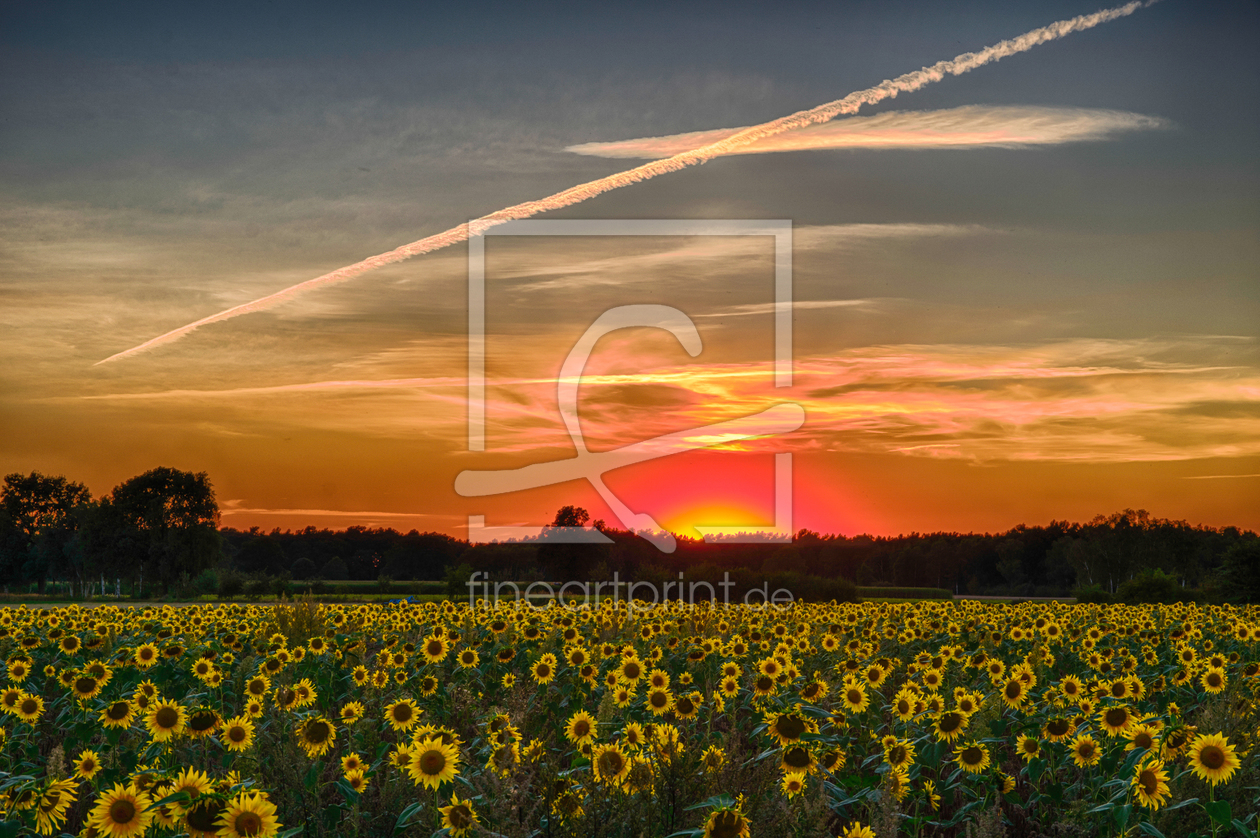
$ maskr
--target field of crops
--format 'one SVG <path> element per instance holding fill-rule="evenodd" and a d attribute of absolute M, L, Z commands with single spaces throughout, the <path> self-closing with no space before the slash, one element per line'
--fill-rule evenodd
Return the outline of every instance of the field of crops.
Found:
<path fill-rule="evenodd" d="M 608 601 L 595 610 L 504 604 L 493 610 L 446 603 L 341 606 L 300 602 L 276 607 L 239 605 L 145 608 L 0 609 L 0 645 L 7 660 L 0 780 L 0 834 L 195 836 L 636 836 L 1112 835 L 1255 835 L 1260 786 L 1260 608 L 959 603 L 797 604 L 782 610 L 675 605 L 640 610 Z"/>

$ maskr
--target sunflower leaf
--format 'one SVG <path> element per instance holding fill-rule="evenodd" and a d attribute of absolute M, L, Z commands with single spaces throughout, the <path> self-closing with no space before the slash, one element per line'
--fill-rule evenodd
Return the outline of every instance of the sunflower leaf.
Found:
<path fill-rule="evenodd" d="M 1206 803 L 1203 807 L 1211 819 L 1218 824 L 1225 826 L 1231 825 L 1232 821 L 1232 814 L 1228 801 L 1220 800 Z"/>
<path fill-rule="evenodd" d="M 1199 798 L 1190 798 L 1171 805 L 1165 808 L 1164 811 L 1172 811 L 1192 805 L 1198 802 Z"/>
<path fill-rule="evenodd" d="M 422 809 L 422 804 L 418 803 L 412 803 L 401 812 L 395 824 L 394 831 L 397 832 L 406 827 L 415 816 Z"/>

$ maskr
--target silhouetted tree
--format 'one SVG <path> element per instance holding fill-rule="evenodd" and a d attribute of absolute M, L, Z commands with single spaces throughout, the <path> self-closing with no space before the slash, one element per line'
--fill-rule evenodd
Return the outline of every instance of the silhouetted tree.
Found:
<path fill-rule="evenodd" d="M 235 564 L 243 572 L 249 574 L 274 574 L 289 567 L 289 563 L 284 549 L 276 538 L 269 536 L 257 536 L 244 543 L 235 557 Z"/>
<path fill-rule="evenodd" d="M 5 578 L 35 580 L 41 593 L 49 576 L 67 571 L 70 562 L 71 544 L 80 520 L 75 511 L 91 502 L 90 492 L 84 485 L 68 481 L 65 477 L 51 477 L 32 471 L 28 476 L 16 473 L 5 476 L 0 493 L 0 566 Z"/>
<path fill-rule="evenodd" d="M 348 570 L 345 562 L 339 556 L 335 556 L 324 564 L 320 572 L 322 578 L 332 581 L 343 581 L 349 578 Z"/>
<path fill-rule="evenodd" d="M 206 473 L 191 473 L 161 466 L 120 484 L 101 502 L 103 530 L 113 543 L 109 552 L 115 572 L 132 578 L 139 573 L 166 589 L 183 575 L 191 577 L 216 563 L 221 554 L 221 543 L 218 531 L 219 513 L 212 486 Z"/>
<path fill-rule="evenodd" d="M 291 569 L 291 574 L 294 579 L 301 580 L 308 580 L 315 576 L 316 572 L 316 568 L 313 562 L 308 558 L 303 557 L 296 560 Z"/>
<path fill-rule="evenodd" d="M 558 510 L 552 524 L 541 533 L 538 559 L 553 580 L 587 580 L 590 568 L 606 558 L 609 552 L 606 545 L 598 544 L 548 542 L 549 537 L 555 537 L 550 529 L 562 527 L 566 528 L 583 527 L 590 521 L 589 513 L 583 507 L 565 506 Z"/>

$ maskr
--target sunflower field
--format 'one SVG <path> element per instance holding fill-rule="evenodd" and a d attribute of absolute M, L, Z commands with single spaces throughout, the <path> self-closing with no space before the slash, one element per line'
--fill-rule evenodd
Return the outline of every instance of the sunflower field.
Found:
<path fill-rule="evenodd" d="M 722 836 L 1255 836 L 1260 797 L 1260 609 L 1194 605 L 1130 606 L 948 602 L 835 604 L 799 603 L 781 609 L 603 601 L 598 607 L 460 604 L 324 605 L 300 600 L 291 604 L 0 609 L 0 644 L 6 659 L 0 758 L 0 835 L 114 836 Z"/>

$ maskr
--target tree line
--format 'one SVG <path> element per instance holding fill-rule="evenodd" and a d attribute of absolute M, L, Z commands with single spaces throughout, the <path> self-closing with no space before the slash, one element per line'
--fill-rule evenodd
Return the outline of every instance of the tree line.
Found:
<path fill-rule="evenodd" d="M 274 530 L 221 528 L 219 508 L 208 475 L 159 467 L 126 481 L 97 499 L 81 483 L 38 473 L 7 475 L 0 490 L 0 584 L 42 592 L 53 579 L 80 593 L 126 584 L 126 591 L 164 596 L 207 574 L 241 580 L 448 580 L 455 591 L 474 570 L 495 581 L 632 579 L 660 583 L 684 573 L 689 580 L 737 579 L 737 591 L 770 579 L 811 598 L 844 598 L 853 585 L 942 588 L 958 594 L 1057 596 L 1078 593 L 1103 600 L 1140 581 L 1154 578 L 1166 596 L 1193 590 L 1207 598 L 1260 601 L 1260 537 L 1236 527 L 1216 528 L 1154 517 L 1143 510 L 1127 510 L 1081 523 L 1054 521 L 1044 526 L 1018 526 L 1002 533 L 912 533 L 895 537 L 826 535 L 801 529 L 793 539 L 748 544 L 713 542 L 678 537 L 676 551 L 666 555 L 638 536 L 589 519 L 587 511 L 570 505 L 559 510 L 551 526 L 585 526 L 600 529 L 611 544 L 565 544 L 547 536 L 512 544 L 471 544 L 445 534 L 377 528 Z"/>

